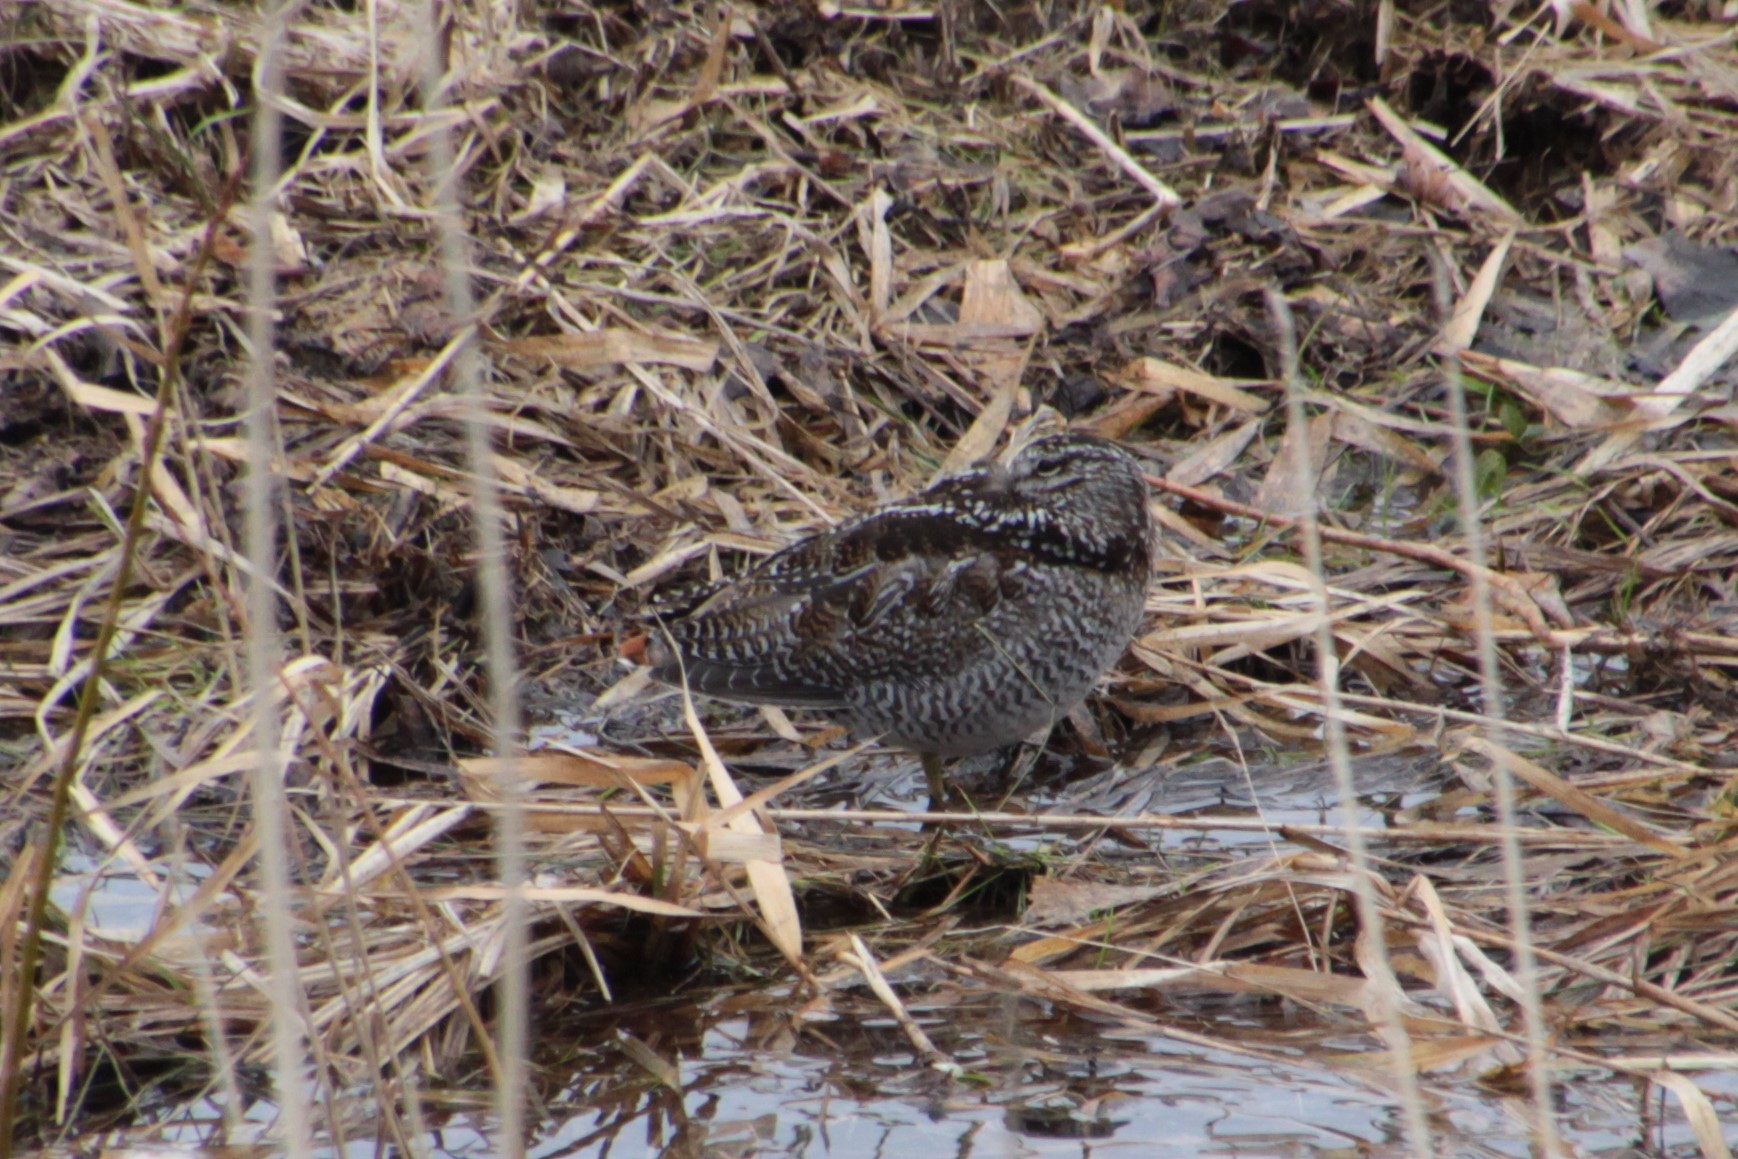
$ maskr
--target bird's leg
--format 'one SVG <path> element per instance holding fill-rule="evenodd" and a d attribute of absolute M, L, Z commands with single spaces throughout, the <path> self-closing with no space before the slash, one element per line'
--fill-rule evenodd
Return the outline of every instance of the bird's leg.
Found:
<path fill-rule="evenodd" d="M 1029 741 L 1012 747 L 1002 764 L 999 777 L 1000 798 L 997 808 L 1005 808 L 1008 802 L 1022 787 L 1044 754 L 1044 740 L 1033 743 Z"/>
<path fill-rule="evenodd" d="M 925 753 L 920 756 L 929 791 L 929 811 L 934 812 L 946 811 L 950 802 L 950 796 L 944 774 L 943 760 L 938 754 Z"/>

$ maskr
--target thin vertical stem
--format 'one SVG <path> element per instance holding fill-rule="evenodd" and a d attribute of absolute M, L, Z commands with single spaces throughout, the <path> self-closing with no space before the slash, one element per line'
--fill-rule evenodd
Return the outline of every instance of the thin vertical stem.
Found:
<path fill-rule="evenodd" d="M 1553 1112 L 1547 1041 L 1525 885 L 1523 855 L 1517 835 L 1516 794 L 1513 778 L 1507 767 L 1494 761 L 1492 767 L 1510 933 L 1515 949 L 1515 975 L 1519 984 L 1528 1059 L 1528 1075 L 1536 1119 L 1536 1136 L 1543 1159 L 1557 1159 L 1563 1153 Z M 1455 485 L 1462 532 L 1469 561 L 1476 565 L 1470 581 L 1484 713 L 1492 721 L 1501 721 L 1505 714 L 1502 680 L 1494 634 L 1495 626 L 1491 591 L 1485 570 L 1486 555 L 1464 386 L 1459 359 L 1451 350 L 1443 359 L 1444 382 L 1450 406 Z M 1435 295 L 1439 318 L 1452 317 L 1452 302 L 1447 283 L 1446 259 L 1437 255 Z M 1503 744 L 1500 724 L 1493 739 Z"/>
<path fill-rule="evenodd" d="M 466 443 L 477 544 L 477 578 L 483 614 L 486 671 L 493 722 L 491 751 L 512 769 L 501 781 L 503 800 L 494 815 L 498 877 L 505 890 L 503 971 L 498 1030 L 500 1077 L 495 1099 L 500 1132 L 496 1153 L 510 1159 L 523 1156 L 529 1003 L 529 940 L 526 920 L 523 785 L 513 760 L 519 753 L 521 732 L 512 641 L 512 619 L 502 513 L 494 469 L 476 342 L 476 306 L 470 280 L 470 263 L 458 192 L 459 169 L 448 133 L 444 127 L 430 134 L 428 158 L 434 198 L 434 213 L 448 309 L 466 335 L 454 361 L 454 381 L 466 403 Z M 423 100 L 425 115 L 438 116 L 445 102 L 445 64 L 441 53 L 443 16 L 458 17 L 432 0 L 423 6 L 424 61 Z"/>
<path fill-rule="evenodd" d="M 6 1011 L 0 1041 L 0 1159 L 10 1159 L 20 1141 L 16 1116 L 25 1070 L 24 1059 L 28 1029 L 34 1021 L 38 966 L 50 895 L 71 806 L 71 792 L 102 686 L 104 663 L 113 644 L 149 501 L 151 475 L 158 458 L 173 390 L 176 350 L 166 362 L 156 401 L 143 442 L 137 488 L 120 544 L 105 613 L 89 655 L 71 733 L 53 783 L 44 841 L 29 871 L 33 879 L 18 951 L 19 965 L 11 1009 Z M 176 332 L 183 332 L 187 321 L 185 301 Z"/>
<path fill-rule="evenodd" d="M 1404 1024 L 1399 980 L 1392 973 L 1386 953 L 1385 923 L 1373 889 L 1374 873 L 1361 824 L 1339 689 L 1339 665 L 1334 643 L 1314 480 L 1293 316 L 1281 290 L 1269 285 L 1265 296 L 1284 362 L 1288 431 L 1293 433 L 1302 536 L 1318 617 L 1315 633 L 1319 688 L 1323 701 L 1327 750 L 1341 805 L 1344 835 L 1352 864 L 1352 883 L 1362 938 L 1374 950 L 1360 956 L 1360 965 L 1371 978 L 1380 1033 L 1395 1061 L 1394 1072 L 1404 1113 L 1407 1137 L 1414 1159 L 1433 1159 L 1431 1140 L 1415 1063 L 1412 1040 Z"/>
<path fill-rule="evenodd" d="M 156 397 L 141 443 L 138 480 L 122 535 L 102 621 L 90 651 L 70 732 L 52 787 L 44 845 L 31 870 L 33 878 L 19 945 L 19 966 L 13 1006 L 0 1021 L 0 1159 L 9 1159 L 22 1141 L 16 1128 L 17 1100 L 24 1075 L 23 1054 L 27 1032 L 32 1023 L 36 994 L 35 976 L 51 887 L 70 810 L 70 793 L 102 689 L 105 666 L 113 646 L 151 498 L 153 478 L 167 431 L 169 413 L 180 379 L 181 358 L 192 317 L 194 295 L 209 264 L 220 224 L 232 204 L 239 182 L 227 184 L 193 262 L 179 304 L 166 329 Z"/>
<path fill-rule="evenodd" d="M 282 74 L 281 49 L 287 6 L 269 4 L 254 81 L 255 112 L 251 142 L 250 250 L 248 300 L 248 336 L 251 347 L 245 422 L 249 452 L 245 492 L 245 550 L 250 566 L 245 578 L 248 614 L 246 637 L 255 757 L 250 777 L 254 824 L 259 828 L 263 910 L 268 961 L 274 1065 L 278 1104 L 277 1128 L 289 1159 L 304 1159 L 312 1153 L 309 1133 L 308 1044 L 303 1033 L 296 948 L 293 936 L 284 757 L 278 720 L 282 648 L 275 591 L 277 534 L 276 480 L 279 462 L 275 418 L 275 251 L 270 242 L 276 189 L 280 174 Z"/>

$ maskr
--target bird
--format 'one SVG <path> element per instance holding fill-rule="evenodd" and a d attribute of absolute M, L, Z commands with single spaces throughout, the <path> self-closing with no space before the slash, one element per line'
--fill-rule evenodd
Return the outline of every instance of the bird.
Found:
<path fill-rule="evenodd" d="M 737 577 L 699 588 L 672 602 L 646 653 L 656 679 L 719 699 L 817 710 L 863 737 L 875 736 L 920 755 L 934 811 L 946 797 L 943 760 L 991 751 L 1046 730 L 1079 704 L 1128 645 L 1141 621 L 1151 573 L 1155 536 L 1144 473 L 1131 452 L 1097 435 L 1067 431 L 1031 440 L 1004 462 L 992 461 L 797 541 Z"/>

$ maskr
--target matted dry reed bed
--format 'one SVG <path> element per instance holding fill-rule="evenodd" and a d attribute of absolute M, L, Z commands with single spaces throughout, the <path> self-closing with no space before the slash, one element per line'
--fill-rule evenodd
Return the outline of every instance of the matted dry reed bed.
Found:
<path fill-rule="evenodd" d="M 245 229 L 246 121 L 262 27 L 250 11 L 67 0 L 5 10 L 0 145 L 0 751 L 6 755 L 0 980 L 14 1011 L 33 882 L 57 876 L 18 1068 L 30 1123 L 76 1116 L 90 1074 L 189 1054 L 212 1073 L 267 1058 L 240 547 L 245 262 L 268 244 L 279 280 L 276 418 L 284 483 L 279 721 L 288 758 L 301 995 L 323 1090 L 378 1081 L 390 1104 L 406 1075 L 476 1057 L 506 941 L 487 837 L 501 767 L 488 759 L 457 354 L 473 336 L 484 357 L 493 467 L 506 500 L 520 690 L 541 735 L 585 744 L 532 758 L 536 984 L 608 1002 L 612 974 L 658 960 L 774 975 L 798 994 L 871 984 L 889 1006 L 938 987 L 1002 988 L 1163 1029 L 1130 994 L 1227 991 L 1358 1013 L 1398 1004 L 1419 1070 L 1495 1075 L 1521 1058 L 1517 982 L 1500 846 L 1518 842 L 1552 1050 L 1561 1065 L 1636 1069 L 1667 1084 L 1717 1155 L 1707 1096 L 1664 1071 L 1731 1065 L 1738 993 L 1738 859 L 1733 858 L 1738 522 L 1731 293 L 1718 274 L 1738 233 L 1738 63 L 1729 22 L 1511 13 L 1489 24 L 1328 6 L 1291 25 L 1287 5 L 949 7 L 949 13 L 660 7 L 449 11 L 446 111 L 424 111 L 413 11 L 300 8 L 283 43 L 286 175 L 269 239 Z M 845 746 L 822 722 L 660 699 L 644 678 L 641 609 L 657 586 L 729 571 L 811 529 L 987 454 L 1039 412 L 1124 441 L 1148 463 L 1168 544 L 1144 630 L 1105 689 L 1009 792 L 975 781 L 981 811 L 925 831 L 904 813 L 912 763 Z M 1342 724 L 1359 761 L 1405 753 L 1423 785 L 1365 830 L 1385 945 L 1357 920 L 1346 829 L 1221 810 L 1169 815 L 1161 776 L 1139 800 L 1075 788 L 1111 768 L 1177 770 L 1214 756 L 1271 772 L 1325 739 L 1317 648 L 1324 627 L 1341 670 Z M 432 131 L 455 140 L 478 329 L 445 307 L 425 160 Z M 112 929 L 78 900 L 99 875 L 160 898 L 138 929 Z M 951 923 L 987 879 L 1013 872 L 1030 896 L 967 937 Z M 74 707 L 110 609 L 117 619 L 92 720 L 75 746 Z M 1464 437 L 1485 558 L 1461 537 L 1454 448 Z M 59 869 L 39 861 L 57 777 L 74 805 Z M 1324 589 L 1308 565 L 1305 495 L 1321 501 Z M 1486 646 L 1504 685 L 1500 723 L 1478 685 Z M 1495 820 L 1497 771 L 1519 786 L 1514 830 Z"/>

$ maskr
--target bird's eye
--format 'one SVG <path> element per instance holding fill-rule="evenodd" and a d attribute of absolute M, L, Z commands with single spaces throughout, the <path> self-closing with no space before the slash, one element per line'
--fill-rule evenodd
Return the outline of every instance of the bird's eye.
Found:
<path fill-rule="evenodd" d="M 1058 458 L 1043 459 L 1034 467 L 1033 474 L 1039 477 L 1054 477 L 1062 471 L 1064 464 L 1062 460 Z"/>

